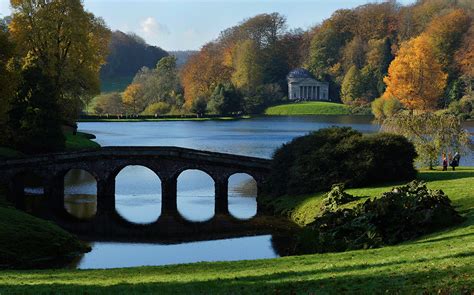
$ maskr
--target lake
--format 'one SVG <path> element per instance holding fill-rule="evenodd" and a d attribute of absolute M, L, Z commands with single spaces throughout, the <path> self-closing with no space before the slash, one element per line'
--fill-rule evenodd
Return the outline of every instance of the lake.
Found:
<path fill-rule="evenodd" d="M 79 131 L 95 134 L 97 142 L 103 146 L 175 146 L 266 158 L 270 158 L 276 148 L 296 137 L 318 129 L 333 126 L 349 126 L 366 133 L 379 131 L 379 126 L 371 123 L 371 118 L 362 116 L 305 116 L 303 117 L 259 117 L 251 119 L 228 121 L 174 121 L 152 122 L 88 122 L 79 124 Z M 210 241 L 203 241 L 170 245 L 91 242 L 92 251 L 86 254 L 72 266 L 81 269 L 127 267 L 150 265 L 160 265 L 206 261 L 223 261 L 270 258 L 278 257 L 278 253 L 274 248 L 271 235 L 259 236 Z M 121 171 L 116 179 L 116 205 L 118 213 L 128 220 L 137 223 L 147 223 L 155 221 L 160 216 L 161 204 L 160 180 L 153 172 L 144 167 L 130 166 Z M 191 170 L 183 172 L 178 179 L 178 210 L 183 217 L 190 220 L 201 221 L 210 219 L 214 214 L 214 188 L 212 179 L 205 173 Z M 65 200 L 66 208 L 71 214 L 85 218 L 93 216 L 96 208 L 95 197 L 96 190 L 94 178 L 83 171 L 71 171 L 65 178 Z M 229 182 L 229 210 L 235 217 L 244 219 L 253 217 L 256 212 L 256 188 L 252 178 L 246 175 L 234 175 Z M 464 159 L 463 165 L 470 165 L 474 162 L 471 155 Z M 468 129 L 473 132 L 474 124 L 467 124 Z"/>

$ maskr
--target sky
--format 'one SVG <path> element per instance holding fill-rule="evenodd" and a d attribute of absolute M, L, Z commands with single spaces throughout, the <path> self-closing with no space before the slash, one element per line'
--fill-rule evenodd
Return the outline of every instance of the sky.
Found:
<path fill-rule="evenodd" d="M 83 0 L 85 9 L 104 19 L 108 26 L 113 30 L 120 30 L 124 32 L 133 32 L 144 38 L 149 44 L 161 47 L 166 50 L 197 50 L 206 43 L 217 38 L 222 30 L 238 24 L 243 20 L 261 13 L 268 13 L 277 12 L 287 17 L 287 24 L 290 29 L 298 28 L 306 29 L 319 23 L 331 16 L 334 11 L 341 8 L 351 8 L 368 3 L 373 3 L 373 0 L 140 0 L 136 1 L 128 0 Z M 0 18 L 11 13 L 9 0 L 0 0 Z M 410 4 L 416 0 L 398 0 L 402 4 Z"/>

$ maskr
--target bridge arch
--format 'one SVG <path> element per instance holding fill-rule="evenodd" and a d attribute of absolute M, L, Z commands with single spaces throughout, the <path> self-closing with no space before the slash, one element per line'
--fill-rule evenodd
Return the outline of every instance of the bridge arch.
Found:
<path fill-rule="evenodd" d="M 249 173 L 241 172 L 236 172 L 228 177 L 228 208 L 230 215 L 238 219 L 250 219 L 257 215 L 257 208 L 258 186 L 257 179 Z"/>
<path fill-rule="evenodd" d="M 63 194 L 62 196 L 64 209 L 69 215 L 80 220 L 88 220 L 92 219 L 96 216 L 97 212 L 98 177 L 92 170 L 80 168 L 73 168 L 61 171 L 60 176 L 63 182 Z"/>
<path fill-rule="evenodd" d="M 202 222 L 207 221 L 213 218 L 215 214 L 215 206 L 216 202 L 215 197 L 215 191 L 216 181 L 206 169 L 198 169 L 192 168 L 190 169 L 182 169 L 177 176 L 177 210 L 180 216 L 189 221 Z"/>
<path fill-rule="evenodd" d="M 156 222 L 161 215 L 162 191 L 162 182 L 159 173 L 156 169 L 149 165 L 133 165 L 121 166 L 119 170 L 113 173 L 114 177 L 115 193 L 115 209 L 119 216 L 131 223 L 146 224 Z"/>

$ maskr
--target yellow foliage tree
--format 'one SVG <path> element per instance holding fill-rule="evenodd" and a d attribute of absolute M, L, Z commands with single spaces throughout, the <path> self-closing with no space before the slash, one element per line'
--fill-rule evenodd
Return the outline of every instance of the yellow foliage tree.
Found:
<path fill-rule="evenodd" d="M 127 107 L 128 110 L 134 114 L 138 114 L 138 113 L 142 112 L 145 107 L 145 105 L 143 99 L 143 88 L 141 84 L 135 83 L 131 83 L 126 89 L 123 94 L 122 99 L 123 104 Z"/>
<path fill-rule="evenodd" d="M 21 0 L 11 0 L 11 6 L 13 10 L 13 17 L 9 27 L 12 38 L 18 46 L 19 54 L 24 57 L 23 62 L 27 63 L 32 60 L 36 61 L 42 70 L 52 81 L 60 99 L 64 119 L 74 120 L 78 114 L 82 99 L 87 96 L 91 96 L 99 92 L 99 71 L 107 56 L 110 37 L 110 32 L 103 20 L 84 10 L 82 0 L 51 0 L 43 1 Z"/>
<path fill-rule="evenodd" d="M 423 34 L 402 44 L 397 56 L 391 64 L 388 71 L 388 75 L 383 79 L 387 87 L 383 96 L 388 98 L 392 96 L 398 99 L 407 108 L 411 110 L 429 110 L 436 109 L 438 99 L 441 97 L 446 86 L 447 75 L 443 72 L 441 64 L 438 61 L 427 36 Z"/>
<path fill-rule="evenodd" d="M 259 85 L 263 84 L 263 70 L 260 64 L 260 60 L 258 54 L 258 49 L 257 45 L 254 40 L 245 40 L 245 41 L 238 45 L 235 51 L 234 66 L 234 71 L 231 80 L 234 85 L 238 88 L 247 90 L 252 89 Z"/>

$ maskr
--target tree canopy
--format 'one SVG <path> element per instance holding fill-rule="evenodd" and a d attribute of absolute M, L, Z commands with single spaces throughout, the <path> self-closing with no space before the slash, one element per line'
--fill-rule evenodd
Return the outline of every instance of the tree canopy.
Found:
<path fill-rule="evenodd" d="M 81 0 L 68 0 L 64 1 L 52 0 L 45 1 L 11 0 L 11 6 L 13 10 L 13 16 L 8 28 L 12 38 L 17 45 L 17 49 L 22 59 L 22 66 L 28 66 L 33 57 L 36 61 L 37 65 L 51 80 L 54 86 L 52 90 L 57 91 L 63 120 L 74 121 L 77 117 L 81 109 L 81 98 L 99 93 L 100 88 L 99 77 L 99 70 L 105 62 L 108 51 L 110 32 L 103 20 L 84 10 Z"/>

